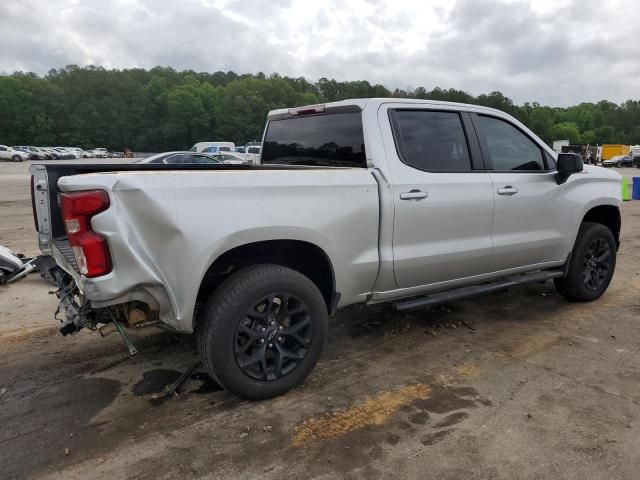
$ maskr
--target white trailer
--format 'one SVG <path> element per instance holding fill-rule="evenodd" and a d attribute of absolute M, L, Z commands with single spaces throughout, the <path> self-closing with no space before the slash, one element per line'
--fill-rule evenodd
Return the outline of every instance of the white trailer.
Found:
<path fill-rule="evenodd" d="M 552 147 L 554 151 L 558 154 L 562 152 L 562 147 L 570 145 L 570 141 L 567 139 L 563 140 L 554 140 L 553 143 Z"/>

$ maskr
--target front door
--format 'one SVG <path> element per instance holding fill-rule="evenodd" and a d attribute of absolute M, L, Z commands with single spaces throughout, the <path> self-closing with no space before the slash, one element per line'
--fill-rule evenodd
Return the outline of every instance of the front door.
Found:
<path fill-rule="evenodd" d="M 491 173 L 495 206 L 492 235 L 494 247 L 494 264 L 496 271 L 536 265 L 561 260 L 562 253 L 566 248 L 566 226 L 574 223 L 570 208 L 563 208 L 563 198 L 565 189 L 557 184 L 554 161 L 537 142 L 512 123 L 495 117 L 483 115 L 472 115 L 481 145 L 485 162 Z"/>

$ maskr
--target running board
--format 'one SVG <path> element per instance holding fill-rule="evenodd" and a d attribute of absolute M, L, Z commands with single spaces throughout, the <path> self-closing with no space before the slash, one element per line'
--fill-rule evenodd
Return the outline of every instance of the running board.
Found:
<path fill-rule="evenodd" d="M 420 308 L 462 299 L 482 294 L 498 291 L 510 287 L 518 285 L 545 281 L 549 279 L 556 278 L 564 276 L 564 270 L 550 270 L 532 273 L 509 276 L 493 282 L 476 285 L 430 294 L 426 296 L 400 302 L 394 304 L 395 311 L 403 311 Z"/>

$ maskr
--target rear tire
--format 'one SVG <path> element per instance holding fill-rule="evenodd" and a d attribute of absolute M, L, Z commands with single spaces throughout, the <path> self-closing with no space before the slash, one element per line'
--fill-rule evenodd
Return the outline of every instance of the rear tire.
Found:
<path fill-rule="evenodd" d="M 198 330 L 198 348 L 203 365 L 211 376 L 236 395 L 253 400 L 267 399 L 284 393 L 302 383 L 316 365 L 327 337 L 328 323 L 327 308 L 323 297 L 317 286 L 307 277 L 296 271 L 279 265 L 263 264 L 243 269 L 232 275 L 220 285 L 210 297 L 203 312 Z"/>
<path fill-rule="evenodd" d="M 557 291 L 569 300 L 583 302 L 595 300 L 605 292 L 609 285 L 615 269 L 616 259 L 616 242 L 611 230 L 602 224 L 590 222 L 582 222 L 571 257 L 567 276 L 554 279 Z"/>
<path fill-rule="evenodd" d="M 20 162 L 22 161 L 22 157 L 18 156 L 20 155 L 15 155 L 13 156 L 12 157 L 12 161 L 15 162 Z"/>

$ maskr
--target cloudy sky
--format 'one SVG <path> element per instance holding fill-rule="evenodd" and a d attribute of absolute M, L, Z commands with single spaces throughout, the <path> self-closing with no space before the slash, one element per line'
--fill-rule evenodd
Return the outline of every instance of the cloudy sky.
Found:
<path fill-rule="evenodd" d="M 519 103 L 532 101 L 561 106 L 586 101 L 640 99 L 640 36 L 639 29 L 640 2 L 636 0 L 195 0 L 0 0 L 0 72 L 33 71 L 40 74 L 68 64 L 92 64 L 112 68 L 167 66 L 200 71 L 233 70 L 240 73 L 273 72 L 315 80 L 322 77 L 350 80 L 364 79 L 391 87 L 457 88 L 476 94 L 499 90 Z"/>

